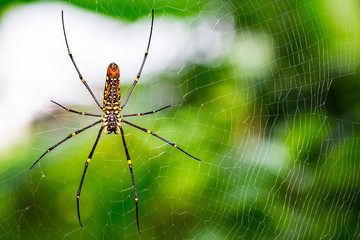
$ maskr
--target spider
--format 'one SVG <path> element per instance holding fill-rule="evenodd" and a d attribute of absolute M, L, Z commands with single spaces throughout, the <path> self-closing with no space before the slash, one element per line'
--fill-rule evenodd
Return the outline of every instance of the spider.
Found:
<path fill-rule="evenodd" d="M 64 17 L 63 10 L 61 13 L 63 31 L 68 54 L 76 70 L 81 81 L 85 86 L 98 106 L 104 113 L 103 115 L 77 111 L 67 108 L 56 102 L 51 100 L 51 102 L 55 104 L 69 112 L 75 113 L 81 115 L 96 117 L 100 117 L 101 119 L 83 128 L 72 133 L 54 145 L 49 148 L 34 162 L 30 168 L 30 170 L 48 153 L 61 144 L 84 131 L 101 123 L 101 125 L 94 144 L 86 160 L 85 165 L 76 197 L 77 201 L 77 212 L 79 224 L 83 228 L 80 215 L 80 208 L 79 204 L 80 196 L 85 176 L 90 162 L 101 135 L 103 131 L 106 134 L 121 134 L 124 149 L 131 176 L 134 193 L 137 225 L 138 233 L 140 234 L 138 207 L 138 201 L 139 201 L 134 178 L 132 161 L 126 144 L 124 132 L 121 123 L 129 125 L 164 141 L 194 159 L 202 161 L 182 149 L 177 145 L 167 140 L 150 130 L 132 123 L 124 119 L 125 117 L 142 116 L 152 114 L 161 111 L 170 107 L 171 105 L 166 106 L 159 109 L 147 112 L 122 115 L 120 113 L 124 108 L 141 76 L 142 71 L 148 55 L 152 35 L 154 18 L 154 9 L 152 9 L 152 16 L 149 39 L 142 63 L 128 95 L 121 106 L 120 79 L 120 71 L 118 65 L 113 62 L 108 65 L 103 100 L 103 106 L 101 106 L 87 83 L 81 74 L 75 62 L 69 47 L 65 30 Z"/>

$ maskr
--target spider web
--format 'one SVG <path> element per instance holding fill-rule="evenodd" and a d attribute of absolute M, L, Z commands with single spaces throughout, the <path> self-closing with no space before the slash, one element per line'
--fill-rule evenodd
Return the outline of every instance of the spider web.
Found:
<path fill-rule="evenodd" d="M 39 76 L 38 63 L 30 63 L 29 76 L 36 76 L 27 90 L 32 98 L 43 96 L 31 118 L 29 127 L 11 129 L 11 133 L 28 129 L 17 143 L 1 150 L 0 195 L 0 239 L 292 239 L 359 239 L 359 180 L 360 173 L 359 160 L 359 56 L 360 5 L 352 1 L 174 1 L 71 1 L 67 4 L 50 3 L 58 21 L 48 27 L 56 28 L 55 51 L 42 58 L 50 62 L 57 58 L 61 59 L 58 68 L 41 65 L 44 72 L 50 69 L 51 75 Z M 63 144 L 44 157 L 30 172 L 28 168 L 46 149 L 72 132 L 94 122 L 93 118 L 71 114 L 49 103 L 50 98 L 74 109 L 100 114 L 94 102 L 81 84 L 66 54 L 59 13 L 63 9 L 70 48 L 80 69 L 100 101 L 102 95 L 106 65 L 115 60 L 121 68 L 122 97 L 127 96 L 142 59 L 149 32 L 152 8 L 155 9 L 154 31 L 148 60 L 141 78 L 123 113 L 131 113 L 150 111 L 171 104 L 171 108 L 152 115 L 130 118 L 131 122 L 152 130 L 202 160 L 198 162 L 158 139 L 129 126 L 124 126 L 128 148 L 133 162 L 134 174 L 139 197 L 139 217 L 141 236 L 137 234 L 132 184 L 120 136 L 103 134 L 88 169 L 81 195 L 80 206 L 84 230 L 78 224 L 75 198 L 85 161 L 95 140 L 98 127 L 86 131 Z M 11 1 L 8 12 L 18 8 L 42 9 L 44 5 L 35 3 L 24 6 Z M 14 109 L 13 102 L 2 95 L 2 109 Z M 5 88 L 0 91 L 5 94 L 12 86 L 4 80 Z M 6 75 L 4 67 L 0 80 L 9 78 L 14 74 Z"/>

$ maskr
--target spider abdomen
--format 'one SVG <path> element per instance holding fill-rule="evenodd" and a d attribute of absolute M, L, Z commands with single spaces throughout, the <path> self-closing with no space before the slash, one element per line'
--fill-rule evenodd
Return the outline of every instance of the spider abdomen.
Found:
<path fill-rule="evenodd" d="M 109 67 L 108 65 L 106 80 L 104 92 L 104 97 L 103 102 L 104 100 L 103 110 L 106 114 L 110 114 L 110 111 L 121 111 L 120 106 L 121 97 L 120 88 L 120 71 L 118 65 L 115 63 L 110 63 Z"/>
<path fill-rule="evenodd" d="M 104 100 L 103 110 L 105 114 L 104 123 L 105 128 L 104 132 L 108 134 L 113 132 L 118 135 L 120 132 L 118 116 L 121 110 L 120 105 L 121 98 L 120 87 L 120 71 L 118 65 L 115 63 L 110 63 L 109 67 L 108 65 L 106 80 L 104 92 L 104 97 L 103 102 Z"/>

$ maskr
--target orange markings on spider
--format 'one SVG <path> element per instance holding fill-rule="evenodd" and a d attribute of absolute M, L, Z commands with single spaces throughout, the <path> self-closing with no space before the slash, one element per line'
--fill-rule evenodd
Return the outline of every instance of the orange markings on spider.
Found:
<path fill-rule="evenodd" d="M 107 72 L 108 76 L 113 77 L 119 77 L 120 75 L 120 71 L 118 66 L 114 63 L 113 63 L 109 65 Z"/>

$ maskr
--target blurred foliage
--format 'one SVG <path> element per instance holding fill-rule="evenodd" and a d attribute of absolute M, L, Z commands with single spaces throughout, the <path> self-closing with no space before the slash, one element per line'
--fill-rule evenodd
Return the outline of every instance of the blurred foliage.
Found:
<path fill-rule="evenodd" d="M 231 13 L 238 34 L 248 31 L 262 33 L 271 36 L 273 57 L 267 66 L 268 74 L 249 73 L 236 64 L 236 59 L 230 59 L 219 65 L 187 64 L 180 74 L 175 71 L 158 77 L 154 85 L 165 86 L 182 96 L 181 103 L 155 115 L 136 119 L 136 124 L 152 129 L 165 138 L 177 143 L 204 161 L 198 163 L 160 141 L 139 131 L 125 127 L 126 137 L 134 165 L 134 173 L 139 194 L 141 237 L 147 239 L 354 239 L 359 237 L 359 122 L 360 112 L 358 94 L 360 87 L 358 62 L 359 58 L 359 4 L 351 1 L 336 2 L 316 1 L 156 1 L 152 3 L 142 0 L 117 2 L 105 0 L 92 1 L 72 0 L 71 4 L 100 13 L 133 21 L 155 8 L 159 14 L 173 14 L 180 17 L 200 15 L 202 9 L 211 9 L 210 14 Z M 85 229 L 80 228 L 77 221 L 75 196 L 84 163 L 94 141 L 97 130 L 93 129 L 79 135 L 75 141 L 65 143 L 49 154 L 31 172 L 27 169 L 44 150 L 70 132 L 89 122 L 80 116 L 68 116 L 60 111 L 50 117 L 45 114 L 32 128 L 31 138 L 1 154 L 0 203 L 0 238 L 5 239 L 119 239 L 138 239 L 131 180 L 120 138 L 115 136 L 102 136 L 86 177 L 81 200 L 81 212 Z M 160 96 L 148 92 L 149 86 L 139 83 L 132 99 L 147 95 L 153 104 Z M 149 110 L 158 108 L 139 101 L 129 102 L 130 109 Z M 16 1 L 1 1 L 2 9 Z M 121 90 L 128 92 L 129 85 Z"/>
<path fill-rule="evenodd" d="M 187 0 L 189 1 L 176 0 L 174 1 L 162 0 L 151 2 L 145 0 L 117 1 L 114 5 L 114 1 L 104 0 L 89 1 L 77 0 L 63 0 L 62 2 L 66 3 L 93 11 L 102 14 L 117 18 L 118 17 L 126 19 L 130 21 L 134 21 L 141 17 L 150 13 L 152 8 L 157 9 L 157 15 L 167 14 L 171 14 L 182 17 L 186 15 L 189 15 L 198 13 L 208 1 L 203 1 Z M 0 9 L 14 6 L 20 4 L 43 2 L 45 1 L 39 0 L 41 1 L 34 0 L 2 0 L 0 3 Z M 187 8 L 186 12 L 182 11 Z"/>

